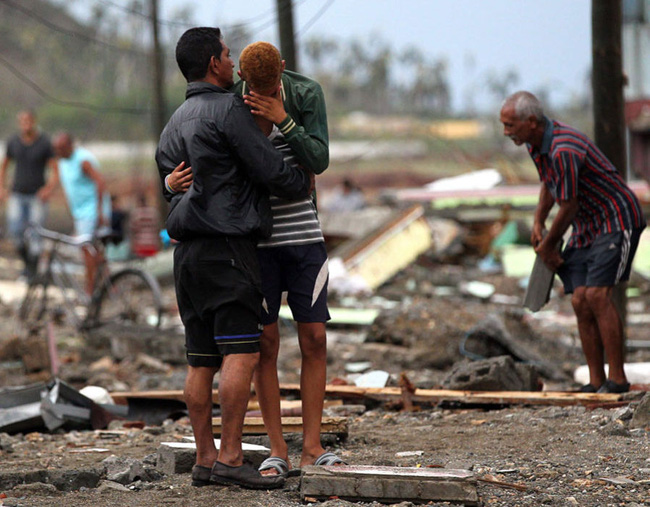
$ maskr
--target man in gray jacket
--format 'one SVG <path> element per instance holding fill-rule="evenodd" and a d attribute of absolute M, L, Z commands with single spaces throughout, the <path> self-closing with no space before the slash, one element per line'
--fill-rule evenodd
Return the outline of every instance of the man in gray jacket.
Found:
<path fill-rule="evenodd" d="M 211 484 L 236 484 L 246 488 L 265 489 L 281 487 L 285 480 L 280 477 L 263 477 L 250 463 L 244 462 L 241 445 L 243 421 L 249 399 L 251 379 L 259 360 L 262 298 L 256 248 L 257 238 L 269 235 L 272 226 L 268 194 L 297 198 L 309 195 L 313 180 L 304 170 L 290 167 L 257 127 L 243 100 L 226 90 L 233 84 L 233 60 L 218 28 L 192 28 L 182 35 L 176 47 L 177 64 L 188 82 L 185 101 L 171 117 L 160 138 L 156 158 L 166 198 L 172 202 L 166 225 L 170 236 L 179 241 L 174 257 L 174 274 L 179 311 L 185 327 L 188 370 L 185 388 L 185 398 L 197 446 L 197 458 L 192 473 L 192 482 L 196 487 Z M 220 368 L 219 401 L 222 418 L 221 447 L 217 453 L 212 434 L 212 385 L 214 376 Z M 169 187 L 168 176 L 176 167 L 179 160 L 191 169 L 192 184 L 186 193 L 173 193 L 179 189 Z"/>

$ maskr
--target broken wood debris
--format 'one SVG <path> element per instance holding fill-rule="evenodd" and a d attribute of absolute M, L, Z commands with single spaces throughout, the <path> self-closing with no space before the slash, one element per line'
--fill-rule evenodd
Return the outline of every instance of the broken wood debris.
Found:
<path fill-rule="evenodd" d="M 590 406 L 596 403 L 603 407 L 611 407 L 618 406 L 622 403 L 628 403 L 634 399 L 634 393 L 625 395 L 552 391 L 531 392 L 525 391 L 471 391 L 440 389 L 416 389 L 411 395 L 412 402 L 422 404 L 437 404 L 443 402 L 450 402 L 466 405 L 549 405 L 564 406 L 579 405 Z M 402 387 L 393 387 L 375 388 L 327 384 L 326 389 L 326 397 L 330 399 L 351 400 L 368 400 L 382 402 L 402 402 Z M 150 400 L 165 399 L 179 400 L 183 397 L 182 390 L 174 391 L 112 392 L 111 395 L 118 404 L 130 399 L 146 399 Z M 300 384 L 280 384 L 281 392 L 285 395 L 300 396 Z M 213 400 L 218 400 L 218 390 L 213 390 Z M 250 406 L 258 407 L 257 402 Z"/>
<path fill-rule="evenodd" d="M 580 405 L 588 406 L 593 403 L 608 404 L 614 405 L 624 401 L 628 401 L 628 397 L 618 394 L 581 393 L 544 391 L 540 392 L 514 391 L 469 391 L 434 389 L 417 389 L 411 398 L 414 403 L 435 404 L 443 402 L 451 402 L 467 405 L 553 405 L 561 406 Z M 402 394 L 402 389 L 398 387 L 374 388 L 362 388 L 353 386 L 326 385 L 326 397 L 357 400 L 364 399 L 382 402 L 393 402 L 401 400 Z M 281 392 L 287 394 L 297 394 L 300 390 L 299 384 L 280 384 Z"/>
<path fill-rule="evenodd" d="M 374 289 L 378 287 L 392 276 L 415 260 L 417 256 L 427 250 L 432 245 L 432 237 L 431 230 L 426 220 L 423 207 L 419 205 L 415 205 L 406 210 L 399 213 L 376 230 L 364 237 L 346 244 L 332 252 L 330 258 L 341 257 L 350 276 L 357 276 L 365 280 L 369 288 Z"/>
<path fill-rule="evenodd" d="M 521 484 L 511 483 L 505 482 L 498 479 L 492 475 L 487 474 L 476 478 L 478 481 L 486 483 L 507 489 L 513 489 L 524 492 L 530 489 L 526 486 Z"/>

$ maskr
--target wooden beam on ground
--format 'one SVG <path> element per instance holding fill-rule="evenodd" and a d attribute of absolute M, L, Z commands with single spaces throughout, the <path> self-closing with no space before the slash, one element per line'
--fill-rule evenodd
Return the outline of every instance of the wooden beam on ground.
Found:
<path fill-rule="evenodd" d="M 410 467 L 339 466 L 309 466 L 303 468 L 301 479 L 301 497 L 304 502 L 310 499 L 325 500 L 334 497 L 344 500 L 369 502 L 374 501 L 385 503 L 410 502 L 418 503 L 437 502 L 451 502 L 466 505 L 477 505 L 479 500 L 476 485 L 476 480 L 471 472 L 466 470 L 414 468 Z"/>
<path fill-rule="evenodd" d="M 495 391 L 469 391 L 434 389 L 416 389 L 412 396 L 412 401 L 416 403 L 435 404 L 443 402 L 452 402 L 464 404 L 497 405 L 554 405 L 561 406 L 598 404 L 602 406 L 619 404 L 629 399 L 629 395 L 588 393 L 558 392 L 545 391 L 541 392 Z M 362 400 L 366 399 L 383 402 L 396 402 L 401 400 L 402 390 L 398 387 L 376 388 L 364 388 L 353 386 L 346 386 L 326 385 L 326 397 L 347 400 Z M 285 394 L 291 393 L 295 394 L 300 392 L 299 384 L 280 384 L 281 392 Z"/>
<path fill-rule="evenodd" d="M 321 424 L 321 433 L 325 433 L 334 434 L 343 439 L 347 438 L 348 432 L 348 427 L 347 418 L 341 417 L 324 417 Z M 244 421 L 243 435 L 263 435 L 266 433 L 262 417 L 246 417 Z M 283 433 L 302 433 L 303 429 L 301 417 L 282 417 L 282 423 Z M 214 435 L 221 435 L 221 418 L 213 418 L 212 423 Z"/>
<path fill-rule="evenodd" d="M 114 392 L 110 394 L 115 403 L 121 405 L 128 405 L 129 399 L 164 400 L 170 400 L 179 401 L 185 403 L 184 394 L 182 390 L 166 390 L 164 391 L 149 391 L 127 392 Z M 290 409 L 295 409 L 300 410 L 302 405 L 301 399 L 295 400 L 281 400 L 281 410 Z M 259 402 L 255 399 L 251 399 L 248 404 L 247 411 L 260 410 Z M 325 400 L 324 404 L 324 408 L 342 405 L 342 400 Z M 212 395 L 213 404 L 219 404 L 218 390 L 214 389 Z"/>
<path fill-rule="evenodd" d="M 129 399 L 165 400 L 173 400 L 185 403 L 184 392 L 181 390 L 161 390 L 157 391 L 142 391 L 120 392 L 115 392 L 109 393 L 116 404 L 120 404 L 127 405 Z M 218 390 L 213 390 L 213 395 L 212 397 L 213 403 L 218 404 Z"/>
<path fill-rule="evenodd" d="M 559 406 L 584 405 L 614 406 L 631 399 L 629 395 L 541 391 L 543 392 L 493 391 L 469 391 L 434 389 L 416 389 L 412 397 L 413 403 L 436 404 L 443 402 L 453 402 L 462 404 L 533 405 L 555 405 Z M 353 386 L 326 385 L 326 397 L 330 399 L 361 401 L 365 399 L 382 402 L 396 402 L 401 400 L 402 390 L 398 387 L 376 388 L 365 388 Z M 128 399 L 171 400 L 184 401 L 183 390 L 163 391 L 117 392 L 110 393 L 116 404 L 128 404 Z M 280 384 L 281 393 L 298 396 L 300 392 L 300 384 Z M 254 400 L 250 400 L 248 410 L 258 410 L 259 404 Z M 218 405 L 218 390 L 213 390 L 213 402 Z M 283 401 L 288 406 L 294 406 L 294 402 Z"/>

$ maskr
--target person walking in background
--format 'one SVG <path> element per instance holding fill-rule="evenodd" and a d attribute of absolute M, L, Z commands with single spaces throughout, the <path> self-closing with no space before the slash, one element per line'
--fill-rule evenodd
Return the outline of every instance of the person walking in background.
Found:
<path fill-rule="evenodd" d="M 90 295 L 93 290 L 97 267 L 102 261 L 102 253 L 92 247 L 91 241 L 100 228 L 110 229 L 111 220 L 110 197 L 107 191 L 105 181 L 99 171 L 99 163 L 93 154 L 83 147 L 75 147 L 72 136 L 65 131 L 54 136 L 53 143 L 55 152 L 58 158 L 58 178 L 61 182 L 74 223 L 75 234 L 81 239 L 87 241 L 82 247 L 86 272 L 86 291 Z"/>
<path fill-rule="evenodd" d="M 235 484 L 246 488 L 267 489 L 283 487 L 284 477 L 263 477 L 250 463 L 243 461 L 242 429 L 250 394 L 251 379 L 259 361 L 262 296 L 256 246 L 258 238 L 270 235 L 272 225 L 268 193 L 290 199 L 305 197 L 312 191 L 313 177 L 300 169 L 289 166 L 257 127 L 244 102 L 228 90 L 233 84 L 233 60 L 218 28 L 201 27 L 188 30 L 179 39 L 176 49 L 177 64 L 188 83 L 185 101 L 173 114 L 160 137 L 156 155 L 164 196 L 172 203 L 167 219 L 167 229 L 171 237 L 179 241 L 174 254 L 174 275 L 178 306 L 185 329 L 188 370 L 185 387 L 185 399 L 197 446 L 196 464 L 192 471 L 192 485 L 199 486 L 214 484 Z M 221 447 L 217 453 L 212 434 L 212 387 L 215 373 L 220 370 L 219 399 L 222 418 Z M 175 193 L 181 189 L 174 176 L 184 172 L 193 182 L 185 193 Z"/>
<path fill-rule="evenodd" d="M 43 226 L 47 212 L 47 203 L 56 184 L 56 172 L 52 171 L 46 185 L 46 170 L 48 166 L 55 169 L 54 153 L 49 137 L 38 129 L 35 112 L 29 110 L 23 110 L 17 116 L 19 132 L 8 140 L 5 156 L 0 167 L 0 201 L 8 197 L 7 210 L 7 220 L 9 234 L 15 245 L 19 254 L 25 265 L 23 274 L 28 280 L 35 273 L 38 245 L 27 245 L 24 237 L 27 226 L 31 223 Z M 12 161 L 15 166 L 11 192 L 7 191 L 6 182 L 8 169 Z"/>
<path fill-rule="evenodd" d="M 365 198 L 362 190 L 349 178 L 344 178 L 341 184 L 334 194 L 327 202 L 327 210 L 334 212 L 343 212 L 354 211 L 362 209 L 366 206 Z"/>
<path fill-rule="evenodd" d="M 530 92 L 520 91 L 506 98 L 501 109 L 500 120 L 504 127 L 504 134 L 517 145 L 526 144 L 530 155 L 537 168 L 542 185 L 534 219 L 531 241 L 537 253 L 549 268 L 557 271 L 564 285 L 565 292 L 572 295 L 572 304 L 577 318 L 579 334 L 589 370 L 590 382 L 581 388 L 581 392 L 619 393 L 628 391 L 630 386 L 624 371 L 624 345 L 623 322 L 612 300 L 613 286 L 629 279 L 632 263 L 645 222 L 639 201 L 612 164 L 587 136 L 566 124 L 547 118 L 538 99 Z M 573 233 L 561 255 L 556 247 L 571 224 Z M 554 203 L 558 203 L 558 212 L 545 236 L 545 224 Z M 603 366 L 606 354 L 609 372 L 607 377 Z"/>
<path fill-rule="evenodd" d="M 154 207 L 148 205 L 146 196 L 143 192 L 137 195 L 137 204 L 130 214 L 129 221 L 129 234 L 132 252 L 137 257 L 142 258 L 154 255 L 159 251 L 161 246 L 160 233 L 160 218 L 158 210 Z"/>

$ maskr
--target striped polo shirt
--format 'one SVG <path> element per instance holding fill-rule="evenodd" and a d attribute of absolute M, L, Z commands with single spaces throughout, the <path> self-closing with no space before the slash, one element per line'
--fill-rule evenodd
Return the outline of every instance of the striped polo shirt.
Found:
<path fill-rule="evenodd" d="M 579 207 L 572 224 L 573 228 L 567 247 L 581 248 L 589 246 L 598 235 L 644 227 L 645 222 L 639 201 L 612 164 L 590 139 L 575 129 L 563 123 L 545 118 L 546 125 L 540 150 L 528 144 L 527 148 L 537 168 L 541 180 L 547 187 L 557 203 L 577 197 Z"/>
<path fill-rule="evenodd" d="M 283 246 L 291 246 L 324 242 L 324 240 L 312 194 L 308 197 L 296 200 L 287 200 L 274 196 L 270 197 L 273 227 L 271 237 L 258 241 L 258 247 L 263 248 Z M 279 129 L 274 125 L 269 139 L 277 150 L 283 154 L 285 162 L 293 167 L 299 165 L 298 161 Z"/>

